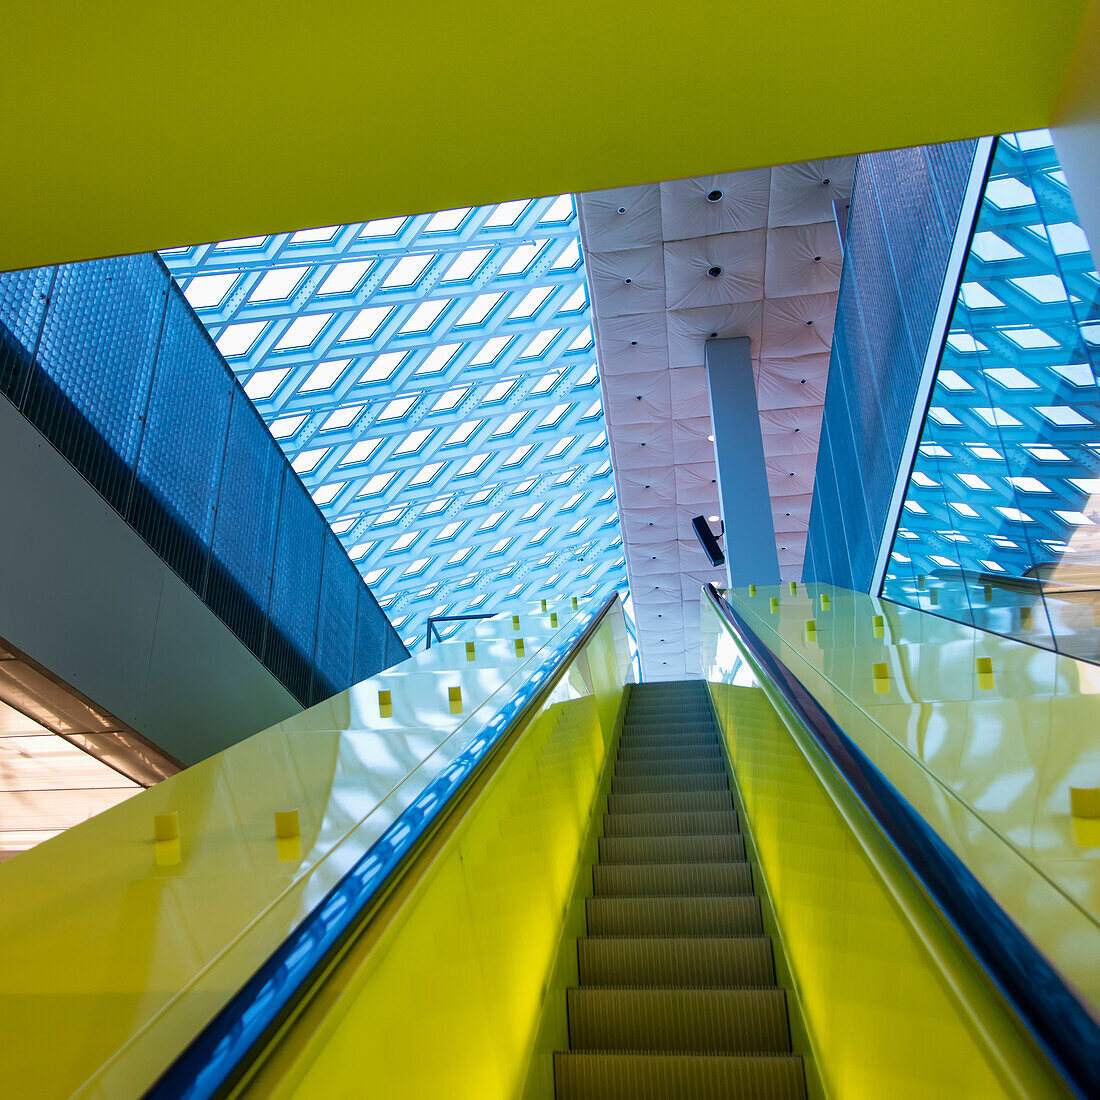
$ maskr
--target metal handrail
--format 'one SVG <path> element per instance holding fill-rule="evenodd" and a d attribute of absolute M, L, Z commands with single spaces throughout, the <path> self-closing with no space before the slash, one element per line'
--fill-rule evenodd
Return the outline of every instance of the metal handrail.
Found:
<path fill-rule="evenodd" d="M 294 930 L 146 1092 L 146 1100 L 204 1100 L 221 1094 L 239 1078 L 263 1045 L 312 987 L 314 977 L 335 958 L 420 849 L 442 825 L 457 801 L 511 733 L 531 718 L 549 695 L 573 659 L 619 599 L 614 592 L 588 616 L 568 640 L 555 648 L 509 701 L 485 725 L 482 731 L 389 827 Z"/>
<path fill-rule="evenodd" d="M 481 620 L 494 617 L 496 612 L 488 612 L 484 613 L 476 613 L 434 616 L 429 617 L 426 624 L 426 649 L 430 649 L 434 638 L 438 641 L 444 640 L 439 634 L 436 624 L 441 622 Z"/>
<path fill-rule="evenodd" d="M 820 748 L 905 866 L 974 957 L 1063 1081 L 1081 1098 L 1100 1097 L 1100 1021 L 956 855 L 839 726 L 819 702 L 710 583 L 705 590 L 717 613 L 737 640 L 754 671 L 772 685 L 806 735 Z"/>

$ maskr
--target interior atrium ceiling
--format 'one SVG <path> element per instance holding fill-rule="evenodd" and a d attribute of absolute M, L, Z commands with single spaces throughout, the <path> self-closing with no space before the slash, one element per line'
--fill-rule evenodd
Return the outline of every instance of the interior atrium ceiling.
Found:
<path fill-rule="evenodd" d="M 625 585 L 625 570 L 574 204 L 568 195 L 164 250 L 161 256 L 407 645 L 423 642 L 428 616 L 501 611 L 545 596 L 602 596 Z"/>
<path fill-rule="evenodd" d="M 699 676 L 699 598 L 703 582 L 724 583 L 725 571 L 710 566 L 690 525 L 693 515 L 717 519 L 720 510 L 704 351 L 708 338 L 749 337 L 781 578 L 798 579 L 802 572 L 842 259 L 833 202 L 848 203 L 856 158 L 844 157 L 583 194 L 579 198 L 582 240 L 593 301 L 594 323 L 639 651 L 645 679 L 676 679 Z M 725 516 L 727 556 L 737 555 L 737 530 L 754 521 L 752 516 Z"/>

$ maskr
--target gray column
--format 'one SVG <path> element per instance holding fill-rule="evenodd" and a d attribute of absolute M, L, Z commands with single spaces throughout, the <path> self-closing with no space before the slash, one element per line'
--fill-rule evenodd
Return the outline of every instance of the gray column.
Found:
<path fill-rule="evenodd" d="M 728 585 L 734 587 L 756 584 L 779 584 L 780 578 L 776 542 L 748 338 L 707 340 L 705 349 L 719 493 L 726 536 L 724 544 Z"/>

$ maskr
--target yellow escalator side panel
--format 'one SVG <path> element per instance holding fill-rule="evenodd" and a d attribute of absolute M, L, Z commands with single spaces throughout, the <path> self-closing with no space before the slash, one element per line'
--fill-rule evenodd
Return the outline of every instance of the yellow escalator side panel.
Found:
<path fill-rule="evenodd" d="M 142 1093 L 340 878 L 544 660 L 553 635 L 534 615 L 525 633 L 527 659 L 516 661 L 510 613 L 466 628 L 482 659 L 470 664 L 460 639 L 438 645 L 216 755 L 0 865 L 0 937 L 5 953 L 0 972 L 0 1030 L 6 1041 L 0 1092 L 23 1100 L 136 1096 Z M 299 836 L 278 837 L 273 814 L 292 808 L 299 812 Z M 176 838 L 156 839 L 156 824 L 161 815 L 179 821 Z M 449 712 L 447 684 L 461 686 L 463 714 Z M 66 1041 L 58 1042 L 58 1020 L 66 1020 Z M 380 716 L 382 698 L 393 714 Z"/>
<path fill-rule="evenodd" d="M 300 1026 L 288 1029 L 244 1094 L 250 1096 L 353 1098 L 374 1095 L 388 1099 L 436 1097 L 506 1100 L 522 1092 L 577 872 L 629 667 L 613 623 L 604 623 L 582 654 L 583 673 L 564 680 L 500 763 L 470 809 L 448 828 L 440 849 L 381 931 L 371 930 L 370 948 L 329 977 L 324 1012 L 302 1014 Z M 542 1078 L 553 1082 L 546 1050 Z"/>

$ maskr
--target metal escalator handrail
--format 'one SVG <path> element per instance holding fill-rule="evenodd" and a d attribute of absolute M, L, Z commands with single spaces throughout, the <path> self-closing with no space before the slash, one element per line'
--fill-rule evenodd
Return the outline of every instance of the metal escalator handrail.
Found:
<path fill-rule="evenodd" d="M 511 732 L 531 719 L 549 695 L 570 662 L 597 629 L 619 597 L 613 592 L 564 642 L 553 650 L 510 700 L 491 718 L 463 751 L 426 788 L 361 857 L 146 1092 L 146 1100 L 202 1100 L 220 1095 L 238 1078 L 252 1058 L 308 990 L 315 974 L 333 958 L 381 893 L 399 875 L 408 858 L 444 820 L 449 809 Z"/>
<path fill-rule="evenodd" d="M 835 768 L 911 874 L 975 958 L 1063 1081 L 1081 1098 L 1100 1098 L 1100 1021 L 960 859 L 852 741 L 788 667 L 771 651 L 745 620 L 710 583 L 705 590 L 721 619 L 739 642 L 754 671 L 767 680 L 786 703 L 792 716 Z"/>

